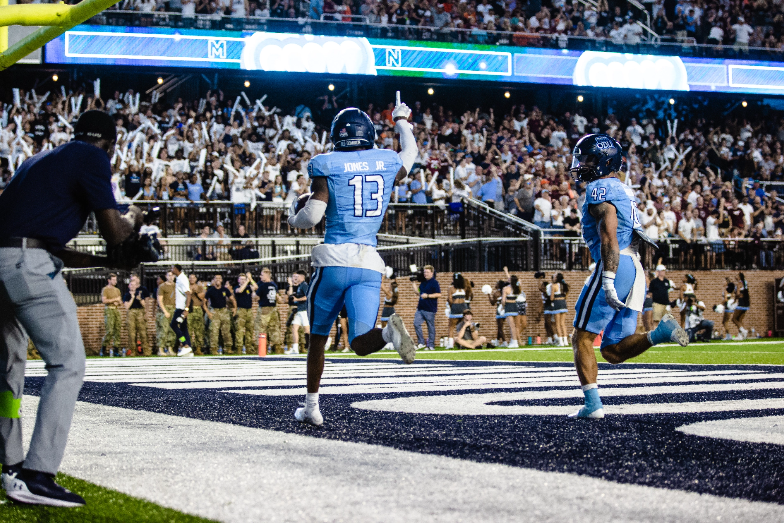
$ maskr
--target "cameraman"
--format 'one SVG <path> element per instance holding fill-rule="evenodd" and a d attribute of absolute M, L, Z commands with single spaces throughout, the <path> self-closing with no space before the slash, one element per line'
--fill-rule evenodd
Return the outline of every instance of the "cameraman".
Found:
<path fill-rule="evenodd" d="M 414 325 L 417 337 L 418 345 L 417 349 L 434 350 L 435 340 L 436 336 L 435 331 L 435 315 L 437 311 L 437 301 L 441 294 L 440 286 L 438 282 L 434 277 L 434 268 L 430 265 L 426 265 L 423 270 L 423 280 L 419 282 L 412 282 L 414 291 L 420 296 L 414 320 Z M 422 322 L 427 322 L 428 335 L 427 344 L 425 347 L 422 329 Z"/>
<path fill-rule="evenodd" d="M 485 337 L 479 336 L 477 330 L 479 326 L 472 321 L 472 313 L 470 309 L 463 312 L 463 321 L 457 325 L 456 330 L 457 334 L 455 338 L 456 343 L 461 346 L 470 349 L 481 348 L 487 341 Z"/>
<path fill-rule="evenodd" d="M 74 126 L 74 140 L 31 157 L 22 164 L 0 198 L 0 359 L 6 362 L 0 371 L 0 398 L 3 414 L 0 418 L 0 458 L 3 464 L 2 479 L 9 498 L 25 503 L 72 507 L 85 505 L 82 497 L 59 486 L 54 480 L 64 453 L 75 405 L 85 372 L 85 353 L 75 305 L 61 274 L 62 267 L 114 266 L 121 269 L 131 269 L 133 261 L 140 259 L 136 241 L 143 217 L 139 209 L 132 206 L 126 215 L 120 215 L 112 192 L 110 159 L 114 152 L 116 137 L 115 123 L 108 114 L 98 111 L 86 111 Z M 42 387 L 34 431 L 27 455 L 24 455 L 20 409 L 24 385 L 25 360 L 28 334 L 46 363 L 48 374 Z M 78 234 L 91 211 L 95 213 L 102 237 L 106 240 L 109 258 L 66 249 L 65 244 Z"/>
<path fill-rule="evenodd" d="M 688 297 L 681 309 L 685 312 L 685 322 L 686 330 L 689 336 L 690 343 L 698 339 L 705 342 L 711 341 L 714 327 L 714 321 L 704 320 L 703 313 L 706 308 L 704 302 L 700 301 L 695 297 Z"/>

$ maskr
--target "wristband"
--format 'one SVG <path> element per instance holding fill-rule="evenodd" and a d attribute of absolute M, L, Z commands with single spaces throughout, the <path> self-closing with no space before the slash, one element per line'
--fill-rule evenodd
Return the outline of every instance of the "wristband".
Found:
<path fill-rule="evenodd" d="M 603 271 L 602 273 L 602 277 L 608 279 L 615 280 L 616 276 L 616 273 L 611 271 Z"/>

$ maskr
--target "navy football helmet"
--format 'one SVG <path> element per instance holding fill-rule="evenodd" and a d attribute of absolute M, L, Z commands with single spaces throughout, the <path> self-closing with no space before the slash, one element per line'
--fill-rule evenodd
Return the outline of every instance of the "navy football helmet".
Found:
<path fill-rule="evenodd" d="M 580 139 L 574 147 L 573 156 L 570 172 L 575 180 L 589 182 L 606 176 L 621 169 L 623 160 L 621 146 L 615 139 L 605 134 L 589 134 Z"/>
<path fill-rule="evenodd" d="M 375 128 L 371 119 L 366 113 L 356 108 L 346 108 L 338 113 L 333 120 L 330 133 L 330 139 L 334 146 L 335 150 L 342 150 L 350 148 L 361 147 L 373 148 L 376 137 Z"/>

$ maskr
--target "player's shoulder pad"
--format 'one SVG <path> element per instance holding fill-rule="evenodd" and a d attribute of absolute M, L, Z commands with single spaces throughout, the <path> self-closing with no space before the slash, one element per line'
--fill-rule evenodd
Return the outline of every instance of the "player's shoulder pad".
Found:
<path fill-rule="evenodd" d="M 329 177 L 329 162 L 328 162 L 330 153 L 318 154 L 310 160 L 307 167 L 309 178 L 319 177 Z"/>

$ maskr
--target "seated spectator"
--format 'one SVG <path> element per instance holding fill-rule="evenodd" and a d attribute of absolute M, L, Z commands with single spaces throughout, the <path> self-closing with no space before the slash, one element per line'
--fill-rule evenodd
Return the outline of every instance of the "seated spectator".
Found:
<path fill-rule="evenodd" d="M 456 327 L 455 336 L 454 334 L 455 343 L 461 347 L 471 349 L 482 348 L 483 345 L 487 343 L 486 337 L 478 335 L 478 329 L 479 325 L 473 322 L 473 313 L 469 310 L 465 310 L 463 313 L 463 319 Z"/>

